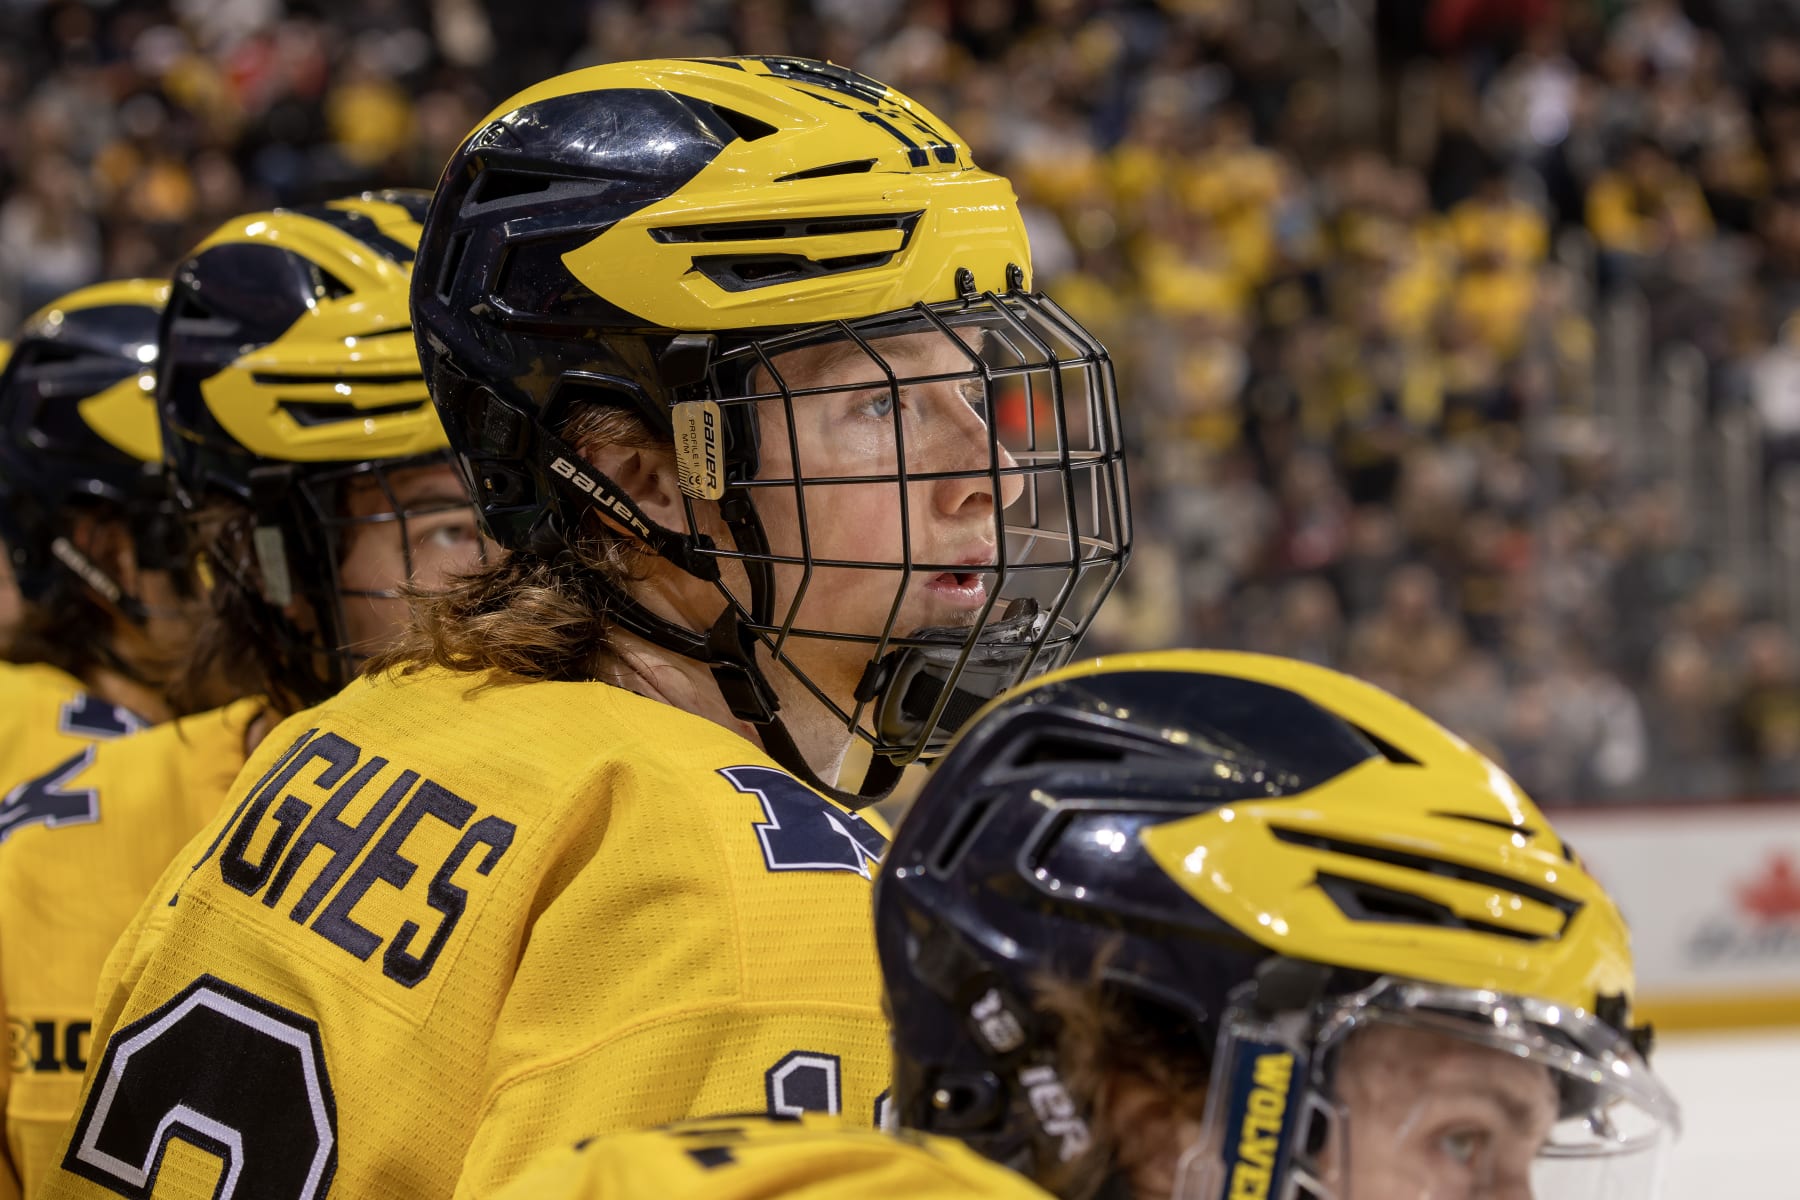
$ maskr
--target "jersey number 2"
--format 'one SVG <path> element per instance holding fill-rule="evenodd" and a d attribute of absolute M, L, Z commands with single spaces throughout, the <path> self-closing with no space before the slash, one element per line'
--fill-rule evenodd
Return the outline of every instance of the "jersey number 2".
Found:
<path fill-rule="evenodd" d="M 223 1172 L 214 1200 L 318 1200 L 328 1194 L 337 1163 L 336 1112 L 316 1022 L 211 976 L 202 976 L 163 1006 L 114 1032 L 95 1071 L 91 1090 L 73 1131 L 62 1167 L 133 1200 L 151 1195 L 168 1141 L 182 1139 L 223 1159 Z"/>

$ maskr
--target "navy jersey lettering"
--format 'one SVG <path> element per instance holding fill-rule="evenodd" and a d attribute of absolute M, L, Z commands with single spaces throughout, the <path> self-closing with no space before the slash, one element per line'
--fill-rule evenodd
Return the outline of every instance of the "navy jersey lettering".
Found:
<path fill-rule="evenodd" d="M 835 807 L 786 772 L 762 766 L 737 766 L 718 771 L 741 793 L 759 797 L 766 820 L 755 825 L 763 850 L 766 866 L 771 871 L 848 871 L 869 879 L 888 843 L 876 829 L 856 815 Z"/>
<path fill-rule="evenodd" d="M 38 823 L 51 827 L 93 822 L 98 819 L 98 794 L 95 790 L 71 788 L 69 784 L 86 770 L 93 760 L 94 748 L 89 746 L 41 775 L 16 786 L 0 802 L 0 843 L 20 828 Z"/>

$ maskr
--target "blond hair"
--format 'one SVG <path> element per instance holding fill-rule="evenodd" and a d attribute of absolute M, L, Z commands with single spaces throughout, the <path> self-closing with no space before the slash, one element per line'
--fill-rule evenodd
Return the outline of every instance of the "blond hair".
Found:
<path fill-rule="evenodd" d="M 1034 1009 L 1052 1020 L 1057 1029 L 1057 1069 L 1068 1092 L 1086 1111 L 1091 1140 L 1088 1149 L 1072 1162 L 1040 1166 L 1036 1183 L 1065 1200 L 1092 1200 L 1117 1166 L 1119 1120 L 1112 1111 L 1116 1083 L 1128 1079 L 1152 1087 L 1172 1111 L 1201 1120 L 1209 1079 L 1212 1045 L 1200 1045 L 1198 1034 L 1164 1007 L 1146 1005 L 1105 981 L 1102 976 L 1113 954 L 1102 953 L 1087 983 L 1043 975 L 1033 982 Z"/>

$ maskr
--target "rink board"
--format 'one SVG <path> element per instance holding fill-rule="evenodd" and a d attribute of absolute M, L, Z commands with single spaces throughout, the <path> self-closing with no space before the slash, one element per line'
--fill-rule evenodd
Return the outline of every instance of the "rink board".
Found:
<path fill-rule="evenodd" d="M 1800 1024 L 1800 802 L 1768 803 L 1552 811 L 1553 824 L 1618 900 L 1630 925 L 1639 978 L 1640 1010 L 1664 1030 Z"/>

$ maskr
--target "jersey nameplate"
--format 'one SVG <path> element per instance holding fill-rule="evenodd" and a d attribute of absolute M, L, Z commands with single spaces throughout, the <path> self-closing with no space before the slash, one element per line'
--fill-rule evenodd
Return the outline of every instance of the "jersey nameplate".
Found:
<path fill-rule="evenodd" d="M 271 909 L 284 908 L 289 918 L 362 962 L 381 952 L 382 974 L 406 989 L 428 978 L 469 903 L 469 889 L 491 873 L 513 843 L 516 825 L 495 815 L 482 815 L 474 804 L 414 770 L 399 769 L 335 733 L 308 730 L 250 792 L 194 870 L 198 871 L 215 857 L 222 882 Z M 398 891 L 412 904 L 413 915 L 381 929 L 368 926 L 357 905 L 382 889 Z"/>

